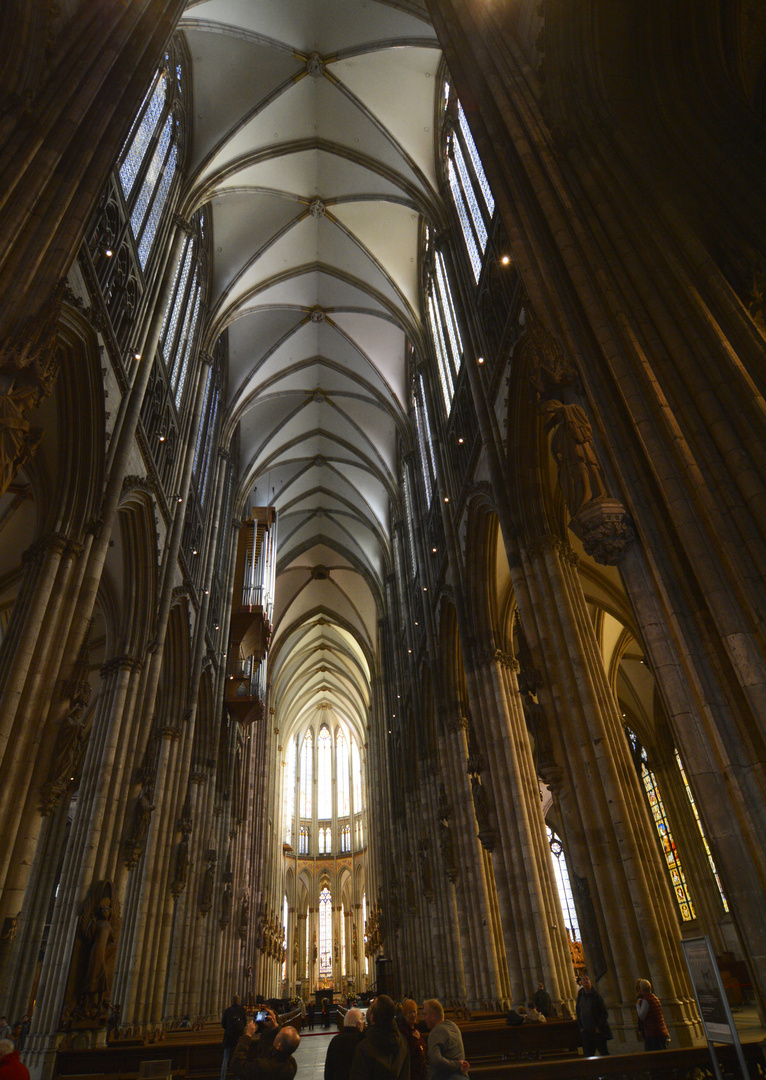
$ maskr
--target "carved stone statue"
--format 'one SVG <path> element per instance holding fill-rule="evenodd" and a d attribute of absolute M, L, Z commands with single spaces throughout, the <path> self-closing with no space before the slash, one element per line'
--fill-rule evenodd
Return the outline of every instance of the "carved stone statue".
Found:
<path fill-rule="evenodd" d="M 586 413 L 578 404 L 568 404 L 552 399 L 543 403 L 540 410 L 547 430 L 552 430 L 551 450 L 558 464 L 560 484 L 566 505 L 573 517 L 587 503 L 596 498 L 607 497 L 603 479 L 602 470 L 595 453 L 592 428 Z"/>
<path fill-rule="evenodd" d="M 449 880 L 454 884 L 459 874 L 459 869 L 455 855 L 453 838 L 450 826 L 447 821 L 443 820 L 439 822 L 440 837 L 440 848 L 444 870 Z"/>
<path fill-rule="evenodd" d="M 239 925 L 238 930 L 239 936 L 242 941 L 246 940 L 249 924 L 249 910 L 250 902 L 248 889 L 246 889 L 243 894 L 240 907 Z"/>
<path fill-rule="evenodd" d="M 534 744 L 538 767 L 543 768 L 555 763 L 547 719 L 541 705 L 529 694 L 521 694 L 521 699 L 527 727 Z"/>
<path fill-rule="evenodd" d="M 41 789 L 41 807 L 43 814 L 49 814 L 59 803 L 71 782 L 72 774 L 78 762 L 85 736 L 85 724 L 82 718 L 83 708 L 78 703 L 61 722 L 59 728 L 47 779 Z"/>
<path fill-rule="evenodd" d="M 496 839 L 496 832 L 491 822 L 489 805 L 487 794 L 477 775 L 473 775 L 471 779 L 472 792 L 479 839 L 486 850 L 493 851 Z"/>
<path fill-rule="evenodd" d="M 198 908 L 203 917 L 211 910 L 213 893 L 215 871 L 214 870 L 215 862 L 209 859 L 202 881 Z"/>
<path fill-rule="evenodd" d="M 113 893 L 112 882 L 103 880 L 94 887 L 81 910 L 66 999 L 66 1013 L 81 1026 L 103 1026 L 107 1019 L 120 924 L 120 905 Z"/>
<path fill-rule="evenodd" d="M 225 929 L 228 925 L 231 918 L 232 902 L 233 896 L 231 886 L 228 882 L 222 895 L 221 904 L 221 913 L 219 923 L 221 929 Z"/>
<path fill-rule="evenodd" d="M 189 834 L 184 832 L 176 850 L 176 857 L 174 878 L 171 887 L 174 896 L 178 896 L 185 889 L 188 882 L 188 875 L 190 866 L 189 843 Z"/>

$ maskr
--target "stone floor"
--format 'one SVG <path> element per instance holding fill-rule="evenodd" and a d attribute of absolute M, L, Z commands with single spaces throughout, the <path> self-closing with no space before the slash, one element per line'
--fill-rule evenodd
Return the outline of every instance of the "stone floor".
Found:
<path fill-rule="evenodd" d="M 303 1033 L 301 1042 L 295 1054 L 300 1080 L 323 1080 L 325 1060 L 327 1047 L 331 1039 L 337 1032 L 336 1027 L 326 1032 L 318 1028 L 311 1032 Z"/>

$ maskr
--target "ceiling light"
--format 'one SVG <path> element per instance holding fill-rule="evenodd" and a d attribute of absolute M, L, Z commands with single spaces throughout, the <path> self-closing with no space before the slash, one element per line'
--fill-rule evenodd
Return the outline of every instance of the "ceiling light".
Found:
<path fill-rule="evenodd" d="M 460 436 L 457 441 L 459 442 L 457 443 L 462 445 L 464 442 L 464 440 L 462 436 Z"/>
<path fill-rule="evenodd" d="M 444 504 L 449 503 L 449 499 L 448 497 L 444 497 Z"/>
<path fill-rule="evenodd" d="M 478 364 L 480 365 L 484 363 L 484 359 L 483 357 L 479 357 L 477 361 Z"/>
<path fill-rule="evenodd" d="M 427 587 L 423 587 L 423 591 L 425 592 L 429 591 L 427 589 Z"/>
<path fill-rule="evenodd" d="M 113 253 L 114 252 L 110 249 L 108 247 L 105 251 L 106 258 L 107 257 L 112 257 Z"/>
<path fill-rule="evenodd" d="M 438 550 L 436 546 L 435 546 L 433 547 L 432 548 L 432 553 L 437 553 L 437 549 Z"/>
<path fill-rule="evenodd" d="M 502 265 L 508 265 L 510 262 L 510 256 L 506 254 L 502 256 L 501 261 Z"/>

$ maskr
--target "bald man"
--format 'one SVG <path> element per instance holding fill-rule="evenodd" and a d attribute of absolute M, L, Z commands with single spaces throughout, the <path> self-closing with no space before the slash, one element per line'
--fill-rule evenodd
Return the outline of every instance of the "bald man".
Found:
<path fill-rule="evenodd" d="M 266 1009 L 267 1017 L 264 1022 L 264 1030 L 260 1037 L 258 1048 L 258 1055 L 254 1061 L 247 1061 L 252 1039 L 257 1030 L 256 1023 L 252 1018 L 248 1021 L 244 1032 L 239 1041 L 232 1057 L 231 1068 L 237 1080 L 293 1080 L 297 1071 L 297 1064 L 293 1055 L 300 1042 L 300 1036 L 295 1028 L 291 1026 L 280 1027 L 275 1014 L 272 1010 Z"/>

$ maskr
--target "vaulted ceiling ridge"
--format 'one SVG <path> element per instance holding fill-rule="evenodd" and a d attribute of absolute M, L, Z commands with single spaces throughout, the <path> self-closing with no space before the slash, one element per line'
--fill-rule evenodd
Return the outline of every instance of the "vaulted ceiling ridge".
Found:
<path fill-rule="evenodd" d="M 370 590 L 378 613 L 384 610 L 384 598 L 383 579 L 378 577 L 374 571 L 350 549 L 342 546 L 322 532 L 317 532 L 311 537 L 281 554 L 277 566 L 277 576 L 294 570 L 304 570 L 304 567 L 293 567 L 293 562 L 303 554 L 321 545 L 331 548 L 348 560 L 363 579 Z M 385 553 L 384 566 L 387 572 L 390 561 L 390 551 L 387 543 Z"/>
<path fill-rule="evenodd" d="M 374 677 L 378 669 L 374 648 L 372 643 L 359 635 L 358 630 L 346 619 L 338 613 L 330 610 L 323 604 L 318 604 L 283 626 L 281 615 L 279 621 L 275 620 L 272 637 L 272 646 L 270 654 L 270 668 L 273 678 L 279 667 L 281 654 L 285 647 L 289 647 L 289 642 L 293 635 L 301 635 L 307 625 L 311 624 L 313 620 L 322 619 L 327 625 L 334 626 L 348 633 L 359 648 L 370 671 L 370 678 Z"/>

